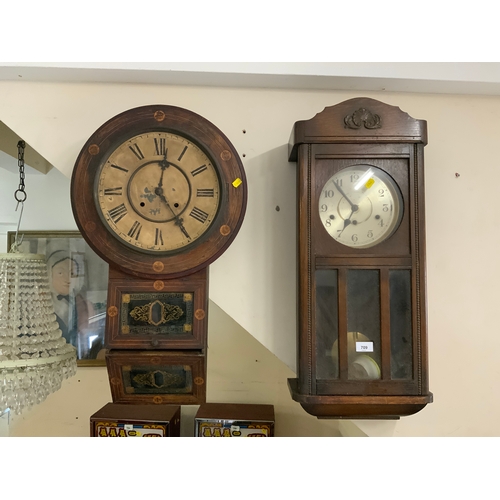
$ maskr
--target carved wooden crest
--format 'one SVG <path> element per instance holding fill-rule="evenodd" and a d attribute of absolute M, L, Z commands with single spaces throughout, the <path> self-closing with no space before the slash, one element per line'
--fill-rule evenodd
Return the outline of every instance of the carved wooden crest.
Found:
<path fill-rule="evenodd" d="M 352 129 L 360 129 L 363 125 L 367 129 L 374 129 L 381 128 L 381 123 L 380 116 L 371 112 L 365 108 L 360 108 L 350 115 L 345 116 L 344 121 L 346 127 Z"/>

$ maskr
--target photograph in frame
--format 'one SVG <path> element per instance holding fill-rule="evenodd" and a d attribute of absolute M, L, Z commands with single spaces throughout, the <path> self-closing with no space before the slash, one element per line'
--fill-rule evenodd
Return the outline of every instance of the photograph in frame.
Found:
<path fill-rule="evenodd" d="M 77 366 L 105 366 L 104 338 L 108 281 L 108 264 L 91 249 L 78 231 L 21 231 L 18 236 L 20 242 L 19 251 L 23 253 L 45 254 L 55 312 L 63 337 L 77 349 Z M 15 231 L 8 231 L 8 252 L 15 240 Z"/>

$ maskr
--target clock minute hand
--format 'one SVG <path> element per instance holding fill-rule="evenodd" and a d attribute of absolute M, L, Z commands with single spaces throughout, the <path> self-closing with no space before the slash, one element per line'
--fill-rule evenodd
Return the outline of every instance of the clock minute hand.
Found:
<path fill-rule="evenodd" d="M 358 208 L 358 206 L 352 203 L 338 183 L 336 181 L 332 181 L 334 182 L 334 184 L 343 197 L 344 197 L 351 207 L 352 212 L 351 211 L 351 215 L 352 217 L 352 213 L 355 212 Z"/>
<path fill-rule="evenodd" d="M 185 236 L 189 239 L 191 239 L 190 235 L 189 234 L 184 227 L 182 222 L 183 222 L 182 218 L 179 217 L 173 210 L 165 196 L 164 197 L 162 186 L 155 188 L 155 193 L 166 205 L 172 213 L 175 219 L 175 225 L 177 225 Z"/>
<path fill-rule="evenodd" d="M 182 232 L 186 237 L 186 238 L 191 239 L 190 235 L 187 232 L 182 223 L 183 222 L 182 218 L 179 218 L 178 216 L 174 216 L 176 220 L 175 225 L 179 226 L 179 227 Z"/>

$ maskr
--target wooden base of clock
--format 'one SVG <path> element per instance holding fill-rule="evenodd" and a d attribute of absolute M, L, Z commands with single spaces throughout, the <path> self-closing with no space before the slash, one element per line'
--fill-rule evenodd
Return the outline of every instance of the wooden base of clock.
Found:
<path fill-rule="evenodd" d="M 345 395 L 340 396 L 332 395 L 310 395 L 298 393 L 298 379 L 288 379 L 288 385 L 293 400 L 299 402 L 306 412 L 320 419 L 398 419 L 402 416 L 408 416 L 416 413 L 424 408 L 428 403 L 432 403 L 433 399 L 432 392 L 424 396 L 353 396 Z"/>
<path fill-rule="evenodd" d="M 196 351 L 140 351 L 110 350 L 106 356 L 107 367 L 113 403 L 138 404 L 200 404 L 206 401 L 206 359 L 204 354 Z"/>

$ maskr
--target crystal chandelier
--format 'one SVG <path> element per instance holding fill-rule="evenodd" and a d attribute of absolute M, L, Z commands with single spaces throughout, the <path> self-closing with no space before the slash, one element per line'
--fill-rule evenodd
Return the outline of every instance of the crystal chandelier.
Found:
<path fill-rule="evenodd" d="M 47 268 L 44 255 L 19 253 L 17 249 L 18 243 L 18 235 L 16 231 L 16 240 L 10 253 L 0 255 L 0 415 L 9 408 L 14 413 L 19 414 L 26 408 L 43 401 L 49 394 L 58 390 L 64 378 L 72 376 L 76 373 L 76 349 L 66 342 L 57 322 L 52 301 Z M 21 179 L 20 187 L 15 194 L 16 201 L 22 205 L 26 199 L 24 188 L 24 142 L 20 140 L 18 144 Z"/>

